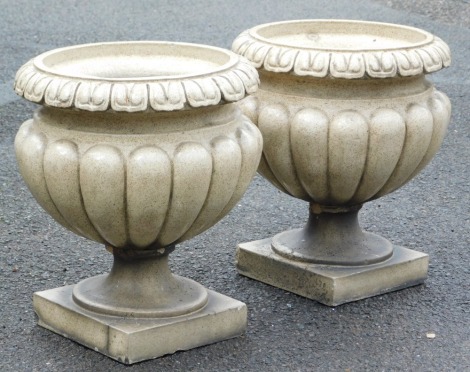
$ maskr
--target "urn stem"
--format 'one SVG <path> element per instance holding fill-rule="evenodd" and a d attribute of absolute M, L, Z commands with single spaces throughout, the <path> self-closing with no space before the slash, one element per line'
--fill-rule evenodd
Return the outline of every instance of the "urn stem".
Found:
<path fill-rule="evenodd" d="M 322 207 L 312 204 L 310 208 L 309 220 L 304 228 L 284 232 L 275 236 L 272 241 L 272 248 L 277 254 L 293 260 L 322 264 L 349 266 L 355 266 L 372 264 L 384 261 L 391 257 L 393 253 L 393 245 L 387 240 L 374 234 L 362 231 L 358 219 L 358 213 L 361 206 L 348 207 Z"/>
<path fill-rule="evenodd" d="M 75 286 L 73 292 L 73 298 L 76 304 L 89 310 L 109 315 L 143 318 L 176 316 L 190 313 L 201 309 L 207 302 L 207 291 L 203 286 L 191 280 L 177 276 L 171 273 L 168 263 L 168 254 L 160 254 L 156 252 L 143 250 L 139 256 L 135 249 L 132 255 L 123 253 L 123 249 L 113 249 L 114 260 L 112 268 L 109 274 L 101 275 L 84 280 Z M 166 252 L 162 247 L 161 252 Z"/>

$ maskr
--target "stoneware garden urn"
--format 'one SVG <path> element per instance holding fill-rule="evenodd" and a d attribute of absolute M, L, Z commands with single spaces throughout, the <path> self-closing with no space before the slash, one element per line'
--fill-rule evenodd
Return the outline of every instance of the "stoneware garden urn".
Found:
<path fill-rule="evenodd" d="M 230 51 L 202 45 L 162 42 L 117 42 L 74 46 L 50 51 L 27 62 L 16 74 L 15 89 L 19 95 L 42 106 L 20 128 L 15 143 L 18 165 L 25 182 L 41 206 L 58 222 L 75 233 L 103 244 L 115 256 L 111 272 L 84 280 L 77 284 L 35 293 L 34 302 L 40 325 L 120 361 L 128 364 L 234 337 L 243 333 L 246 326 L 246 307 L 243 303 L 207 289 L 194 281 L 171 274 L 168 265 L 168 256 L 178 244 L 206 230 L 226 215 L 242 196 L 257 169 L 262 149 L 262 137 L 257 128 L 233 103 L 256 91 L 258 84 L 257 71 L 245 59 Z M 63 247 L 65 256 L 74 247 Z"/>
<path fill-rule="evenodd" d="M 392 192 L 412 179 L 434 156 L 443 140 L 450 118 L 451 106 L 447 97 L 426 80 L 425 75 L 450 65 L 449 47 L 439 38 L 423 30 L 392 24 L 339 20 L 301 20 L 260 25 L 240 34 L 233 44 L 233 51 L 248 58 L 258 70 L 261 82 L 260 91 L 240 103 L 245 113 L 258 125 L 265 141 L 259 172 L 281 191 L 309 203 L 309 218 L 305 228 L 282 232 L 272 238 L 238 245 L 237 253 L 237 270 L 242 274 L 332 306 L 422 283 L 427 275 L 428 255 L 398 246 L 378 235 L 362 231 L 358 223 L 358 212 L 363 204 Z"/>

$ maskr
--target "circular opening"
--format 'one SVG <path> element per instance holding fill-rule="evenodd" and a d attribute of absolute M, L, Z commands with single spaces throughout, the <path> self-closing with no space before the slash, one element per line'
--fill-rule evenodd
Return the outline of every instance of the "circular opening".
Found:
<path fill-rule="evenodd" d="M 256 27 L 251 30 L 251 36 L 271 44 L 276 44 L 289 47 L 335 51 L 367 51 L 416 47 L 427 43 L 433 40 L 433 36 L 426 32 L 415 28 L 384 23 L 340 20 L 341 21 L 315 20 L 306 20 L 302 21 L 284 22 L 267 24 Z"/>
<path fill-rule="evenodd" d="M 227 51 L 214 47 L 183 43 L 157 42 L 123 42 L 121 43 L 106 43 L 82 45 L 58 49 L 42 54 L 35 59 L 34 63 L 37 68 L 49 73 L 67 77 L 100 80 L 162 80 L 189 77 L 195 77 L 224 70 L 233 65 L 238 57 Z"/>

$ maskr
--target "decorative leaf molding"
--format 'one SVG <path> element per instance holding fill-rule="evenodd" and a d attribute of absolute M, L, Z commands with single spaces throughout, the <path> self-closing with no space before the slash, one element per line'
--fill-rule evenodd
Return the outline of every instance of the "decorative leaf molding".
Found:
<path fill-rule="evenodd" d="M 374 78 L 389 78 L 399 76 L 413 76 L 437 71 L 450 65 L 451 59 L 449 47 L 439 38 L 424 31 L 403 26 L 393 25 L 395 27 L 401 27 L 408 30 L 414 30 L 428 36 L 424 42 L 392 48 L 355 50 L 328 49 L 321 47 L 293 46 L 259 35 L 258 30 L 262 27 L 281 25 L 285 30 L 288 26 L 310 21 L 293 21 L 291 22 L 282 22 L 258 26 L 243 32 L 234 40 L 232 47 L 233 51 L 247 58 L 255 67 L 278 73 L 290 73 L 301 76 L 310 76 L 319 78 L 328 77 L 349 79 Z M 352 25 L 357 25 L 361 22 L 349 21 Z M 381 25 L 378 23 L 362 22 L 366 24 Z M 311 20 L 312 24 L 316 22 L 327 22 Z M 335 21 L 339 24 L 347 21 Z"/>
<path fill-rule="evenodd" d="M 229 63 L 220 69 L 216 69 L 212 72 L 182 77 L 175 76 L 170 79 L 163 77 L 150 77 L 146 80 L 129 78 L 124 81 L 105 79 L 69 76 L 44 70 L 36 63 L 41 56 L 29 61 L 19 69 L 16 75 L 14 87 L 16 93 L 28 100 L 37 103 L 60 108 L 73 108 L 89 111 L 104 111 L 109 110 L 131 112 L 140 112 L 148 110 L 161 111 L 172 111 L 238 101 L 247 95 L 256 92 L 259 84 L 258 73 L 246 59 L 235 55 L 235 63 Z M 224 53 L 232 53 L 224 50 Z"/>

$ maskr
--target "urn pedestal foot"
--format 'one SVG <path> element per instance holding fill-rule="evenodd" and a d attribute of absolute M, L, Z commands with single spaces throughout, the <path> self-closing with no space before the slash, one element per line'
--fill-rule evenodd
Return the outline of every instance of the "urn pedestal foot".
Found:
<path fill-rule="evenodd" d="M 323 207 L 319 211 L 319 207 L 312 203 L 310 207 L 310 212 L 308 222 L 304 228 L 285 231 L 274 236 L 271 243 L 273 251 L 279 255 L 292 260 L 319 264 L 349 266 L 369 265 L 381 262 L 391 258 L 393 251 L 393 246 L 391 242 L 378 235 L 363 231 L 359 224 L 358 215 L 361 205 L 352 207 Z"/>
<path fill-rule="evenodd" d="M 126 364 L 130 364 L 197 347 L 236 337 L 244 333 L 247 322 L 247 310 L 244 303 L 207 289 L 208 298 L 206 305 L 200 310 L 184 315 L 169 317 L 145 318 L 121 317 L 102 314 L 84 309 L 75 303 L 72 296 L 74 285 L 71 285 L 34 293 L 33 301 L 35 310 L 39 318 L 39 325 L 121 362 Z"/>
<path fill-rule="evenodd" d="M 318 264 L 289 259 L 275 253 L 272 248 L 272 238 L 239 244 L 237 248 L 236 265 L 240 274 L 317 301 L 329 306 L 335 306 L 412 286 L 423 283 L 427 276 L 428 262 L 428 255 L 399 246 L 393 246 L 393 253 L 391 257 L 379 263 L 359 266 L 332 265 Z"/>

